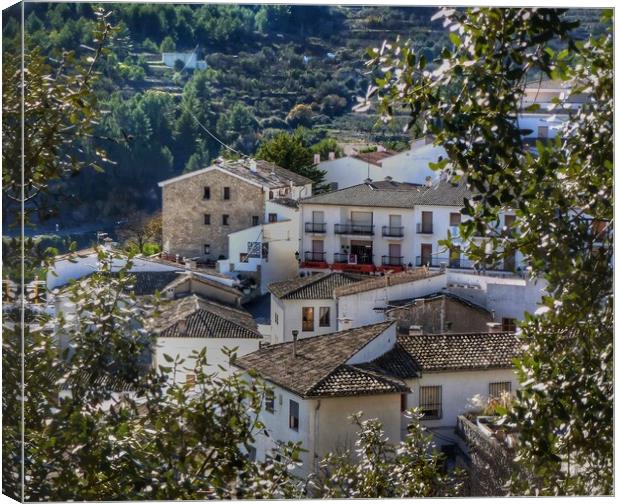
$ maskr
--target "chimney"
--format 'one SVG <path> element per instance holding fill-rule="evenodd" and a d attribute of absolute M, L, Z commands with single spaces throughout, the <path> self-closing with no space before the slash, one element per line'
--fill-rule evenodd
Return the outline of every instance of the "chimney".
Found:
<path fill-rule="evenodd" d="M 410 325 L 409 330 L 409 335 L 411 336 L 418 335 L 422 335 L 423 333 L 422 326 L 420 325 Z"/>
<path fill-rule="evenodd" d="M 249 167 L 250 171 L 254 172 L 255 174 L 257 171 L 257 165 L 255 160 L 253 159 L 252 158 L 249 162 Z"/>
<path fill-rule="evenodd" d="M 314 165 L 318 165 L 320 163 L 321 159 L 321 157 L 320 153 L 315 153 L 314 155 L 314 159 L 313 161 Z"/>
<path fill-rule="evenodd" d="M 296 358 L 297 356 L 297 344 L 298 330 L 294 330 L 292 331 L 293 341 L 293 357 Z"/>
<path fill-rule="evenodd" d="M 178 325 L 177 323 L 179 335 L 181 336 L 185 336 L 187 333 L 187 323 L 185 319 L 181 319 L 183 320 L 179 320 Z"/>
<path fill-rule="evenodd" d="M 501 323 L 497 322 L 487 322 L 487 328 L 489 333 L 501 332 Z"/>
<path fill-rule="evenodd" d="M 328 155 L 328 160 L 335 160 L 335 152 L 329 152 Z"/>
<path fill-rule="evenodd" d="M 394 179 L 390 176 L 386 176 L 384 180 L 387 182 L 390 182 Z"/>

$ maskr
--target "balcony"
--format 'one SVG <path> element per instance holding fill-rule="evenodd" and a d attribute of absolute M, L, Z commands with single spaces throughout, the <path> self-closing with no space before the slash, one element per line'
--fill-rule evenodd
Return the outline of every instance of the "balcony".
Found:
<path fill-rule="evenodd" d="M 332 270 L 343 271 L 347 271 L 363 273 L 369 273 L 373 272 L 377 269 L 374 264 L 372 255 L 358 256 L 354 254 L 334 253 L 334 261 L 332 265 Z"/>
<path fill-rule="evenodd" d="M 374 225 L 351 223 L 346 224 L 335 224 L 334 230 L 335 234 L 341 234 L 361 236 L 374 236 Z"/>
<path fill-rule="evenodd" d="M 398 257 L 394 256 L 389 256 L 385 255 L 383 256 L 382 257 L 382 265 L 385 266 L 403 266 L 403 256 Z"/>
<path fill-rule="evenodd" d="M 416 226 L 416 232 L 419 234 L 433 234 L 433 226 L 434 225 L 430 224 L 417 223 Z"/>
<path fill-rule="evenodd" d="M 305 232 L 308 233 L 326 233 L 326 223 L 314 222 L 306 222 L 305 225 Z"/>
<path fill-rule="evenodd" d="M 301 267 L 312 268 L 328 268 L 329 265 L 326 261 L 326 252 L 318 252 L 306 251 L 304 254 L 304 261 L 300 265 Z"/>
<path fill-rule="evenodd" d="M 404 227 L 402 226 L 383 226 L 382 229 L 382 237 L 400 238 L 404 237 Z"/>

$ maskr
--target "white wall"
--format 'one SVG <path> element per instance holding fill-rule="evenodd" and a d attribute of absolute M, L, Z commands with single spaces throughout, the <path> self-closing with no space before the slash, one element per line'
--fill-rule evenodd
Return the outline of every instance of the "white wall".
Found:
<path fill-rule="evenodd" d="M 194 374 L 192 370 L 196 361 L 190 357 L 194 350 L 198 352 L 205 348 L 208 366 L 207 372 L 215 373 L 221 377 L 228 376 L 237 369 L 229 365 L 228 358 L 221 352 L 224 347 L 232 348 L 237 347 L 237 356 L 242 356 L 252 352 L 258 350 L 261 339 L 239 338 L 172 338 L 158 337 L 153 362 L 154 366 L 171 366 L 164 357 L 164 353 L 174 358 L 178 355 L 187 360 L 177 371 L 176 378 L 177 382 L 184 382 L 186 374 Z M 226 370 L 222 371 L 219 366 L 223 366 Z"/>
<path fill-rule="evenodd" d="M 271 323 L 273 328 L 272 333 L 272 343 L 277 343 L 285 341 L 292 341 L 292 330 L 299 330 L 299 338 L 309 337 L 322 334 L 326 334 L 337 331 L 338 324 L 337 319 L 337 305 L 334 299 L 311 300 L 279 299 L 275 296 L 271 294 Z M 305 306 L 314 308 L 314 331 L 302 331 L 302 310 Z M 327 327 L 319 327 L 320 307 L 330 307 L 330 325 Z M 275 323 L 277 314 L 278 324 Z"/>
<path fill-rule="evenodd" d="M 438 420 L 424 420 L 423 424 L 428 428 L 443 427 L 451 427 L 456 426 L 458 416 L 470 409 L 471 401 L 477 394 L 487 399 L 489 390 L 489 383 L 509 381 L 512 383 L 512 393 L 516 391 L 519 385 L 515 371 L 511 369 L 488 369 L 490 370 L 458 371 L 426 372 L 419 378 L 407 380 L 407 384 L 412 391 L 407 397 L 407 408 L 419 407 L 419 386 L 442 386 L 442 418 Z"/>
<path fill-rule="evenodd" d="M 317 166 L 321 170 L 326 171 L 325 180 L 326 183 L 336 183 L 338 189 L 341 189 L 362 183 L 365 179 L 369 177 L 369 170 L 372 165 L 359 159 L 347 156 L 332 160 L 323 161 Z"/>
<path fill-rule="evenodd" d="M 525 129 L 533 131 L 524 137 L 527 138 L 538 138 L 538 127 L 548 127 L 548 138 L 553 138 L 557 135 L 559 130 L 563 127 L 564 122 L 569 118 L 564 115 L 552 116 L 548 114 L 541 113 L 537 114 L 532 113 L 530 114 L 527 113 L 518 115 L 518 125 L 520 129 Z"/>
<path fill-rule="evenodd" d="M 206 69 L 207 65 L 206 61 L 202 60 L 197 60 L 196 52 L 188 52 L 184 53 L 176 52 L 162 52 L 162 63 L 169 67 L 174 68 L 175 63 L 178 59 L 184 62 L 187 68 L 192 69 L 198 68 L 199 69 Z"/>
<path fill-rule="evenodd" d="M 375 310 L 375 308 L 385 308 L 388 301 L 391 301 L 421 297 L 441 291 L 446 285 L 446 275 L 439 275 L 400 284 L 348 295 L 338 297 L 338 330 L 350 328 L 385 321 L 385 310 Z"/>
<path fill-rule="evenodd" d="M 393 348 L 396 342 L 396 323 L 393 323 L 382 333 L 371 341 L 348 360 L 346 364 L 358 364 L 372 361 L 376 359 Z"/>

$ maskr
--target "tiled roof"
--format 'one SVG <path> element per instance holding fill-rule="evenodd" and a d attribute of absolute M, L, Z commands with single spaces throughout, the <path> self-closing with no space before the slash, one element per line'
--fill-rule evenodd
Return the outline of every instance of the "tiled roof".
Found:
<path fill-rule="evenodd" d="M 302 397 L 319 397 L 323 394 L 330 396 L 372 394 L 398 392 L 403 385 L 391 379 L 374 374 L 365 377 L 366 371 L 356 366 L 345 365 L 349 359 L 391 326 L 394 322 L 385 322 L 328 334 L 299 339 L 297 343 L 297 356 L 293 356 L 293 341 L 271 345 L 237 359 L 234 364 L 241 369 L 249 370 L 253 369 L 264 378 Z M 346 382 L 351 378 L 351 383 Z"/>
<path fill-rule="evenodd" d="M 335 289 L 334 294 L 337 297 L 355 294 L 368 291 L 411 282 L 427 278 L 429 278 L 445 274 L 440 272 L 432 272 L 424 268 L 417 268 L 400 272 L 382 276 L 364 277 L 365 280 L 352 284 L 340 286 Z"/>
<path fill-rule="evenodd" d="M 280 299 L 333 299 L 335 290 L 341 287 L 348 286 L 364 280 L 365 276 L 346 273 L 321 273 L 270 284 L 268 288 L 270 292 Z"/>
<path fill-rule="evenodd" d="M 409 392 L 408 387 L 402 382 L 393 378 L 389 378 L 371 369 L 364 369 L 363 366 L 342 365 L 315 386 L 309 391 L 308 395 L 316 397 L 343 396 L 372 394 L 383 393 L 392 393 Z"/>
<path fill-rule="evenodd" d="M 464 370 L 499 368 L 513 368 L 512 360 L 520 353 L 521 344 L 516 334 L 511 332 L 501 332 L 493 333 L 483 332 L 485 333 L 404 335 L 397 337 L 400 345 L 412 358 L 416 365 L 421 371 Z"/>
<path fill-rule="evenodd" d="M 442 180 L 429 187 L 425 185 L 419 185 L 407 183 L 382 181 L 378 182 L 364 183 L 339 190 L 306 198 L 300 201 L 301 204 L 313 204 L 347 206 L 386 207 L 393 208 L 413 208 L 420 205 L 449 206 L 463 207 L 464 199 L 469 199 L 473 196 L 473 192 L 469 190 L 463 181 L 456 185 L 446 181 Z"/>
<path fill-rule="evenodd" d="M 389 150 L 379 151 L 359 153 L 350 156 L 360 160 L 377 166 L 381 166 L 381 161 L 386 158 L 391 157 L 399 153 L 398 152 Z"/>
<path fill-rule="evenodd" d="M 485 307 L 484 307 L 450 292 L 445 292 L 437 292 L 424 296 L 400 300 L 393 300 L 388 301 L 388 307 L 387 311 L 389 311 L 393 308 L 398 308 L 407 306 L 413 304 L 418 300 L 422 300 L 426 303 L 441 301 L 443 298 L 452 300 L 474 309 L 481 311 L 487 314 L 492 312 Z"/>
<path fill-rule="evenodd" d="M 409 353 L 405 350 L 398 340 L 393 349 L 390 350 L 378 358 L 369 363 L 361 365 L 366 369 L 379 371 L 389 376 L 401 379 L 405 379 L 418 377 L 420 373 L 419 365 Z"/>
<path fill-rule="evenodd" d="M 259 339 L 263 337 L 258 333 L 256 323 L 248 312 L 203 299 L 196 295 L 191 295 L 186 297 L 170 301 L 162 305 L 159 316 L 155 317 L 148 328 L 161 337 L 174 338 L 182 337 L 191 338 L 238 338 Z"/>
<path fill-rule="evenodd" d="M 172 271 L 138 271 L 134 272 L 130 272 L 130 276 L 136 280 L 131 283 L 133 292 L 137 295 L 151 295 L 158 291 L 162 291 L 162 289 L 179 277 L 179 273 Z"/>
<path fill-rule="evenodd" d="M 166 285 L 167 288 L 171 288 L 173 289 L 182 284 L 189 281 L 193 281 L 205 284 L 239 297 L 240 298 L 243 296 L 240 290 L 234 286 L 230 286 L 216 280 L 211 279 L 192 272 L 180 272 L 172 282 Z M 231 277 L 225 277 L 228 279 Z"/>

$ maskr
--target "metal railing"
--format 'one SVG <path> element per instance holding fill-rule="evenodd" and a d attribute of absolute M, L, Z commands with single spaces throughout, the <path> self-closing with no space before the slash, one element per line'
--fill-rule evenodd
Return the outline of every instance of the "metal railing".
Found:
<path fill-rule="evenodd" d="M 306 222 L 305 225 L 305 232 L 310 233 L 325 233 L 326 231 L 326 223 L 312 222 Z"/>
<path fill-rule="evenodd" d="M 404 227 L 402 226 L 383 226 L 382 229 L 382 236 L 389 237 L 403 237 L 404 235 Z"/>
<path fill-rule="evenodd" d="M 318 252 L 306 251 L 304 254 L 304 258 L 306 262 L 325 262 L 326 253 L 324 252 Z"/>
<path fill-rule="evenodd" d="M 382 256 L 382 265 L 395 266 L 402 266 L 403 264 L 403 256 L 389 256 L 386 255 Z"/>
<path fill-rule="evenodd" d="M 334 231 L 337 234 L 362 235 L 374 235 L 374 225 L 364 224 L 349 223 L 345 224 L 335 224 Z"/>
<path fill-rule="evenodd" d="M 432 267 L 440 267 L 444 266 L 449 268 L 462 269 L 475 269 L 479 271 L 489 270 L 490 271 L 501 271 L 512 272 L 516 270 L 516 265 L 515 261 L 501 261 L 493 263 L 486 263 L 469 259 L 432 256 L 425 257 L 417 256 L 416 259 L 416 266 L 419 267 L 423 266 Z"/>
<path fill-rule="evenodd" d="M 334 253 L 334 263 L 343 264 L 373 264 L 373 257 L 375 257 L 371 255 L 359 256 L 361 255 L 342 253 Z"/>

